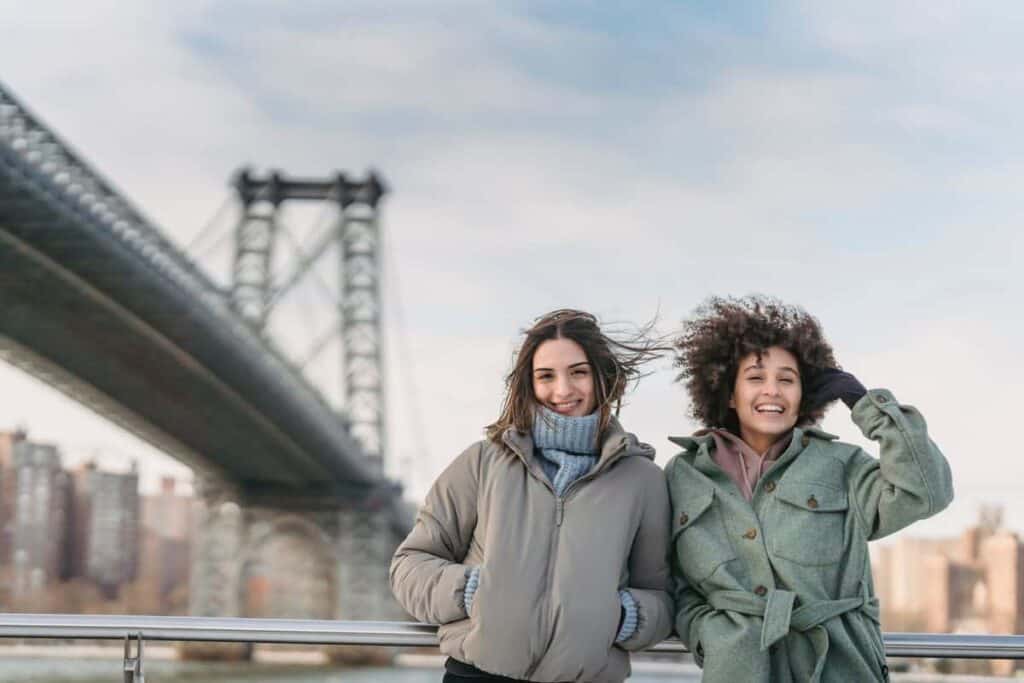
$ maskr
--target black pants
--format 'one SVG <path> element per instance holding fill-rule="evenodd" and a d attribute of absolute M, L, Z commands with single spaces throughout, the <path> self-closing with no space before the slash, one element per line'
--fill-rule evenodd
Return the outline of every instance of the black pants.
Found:
<path fill-rule="evenodd" d="M 467 677 L 449 672 L 445 672 L 441 683 L 528 683 L 528 682 L 484 673 L 480 676 Z"/>
<path fill-rule="evenodd" d="M 530 682 L 492 674 L 481 670 L 471 665 L 449 657 L 445 664 L 445 673 L 441 683 L 528 683 Z"/>

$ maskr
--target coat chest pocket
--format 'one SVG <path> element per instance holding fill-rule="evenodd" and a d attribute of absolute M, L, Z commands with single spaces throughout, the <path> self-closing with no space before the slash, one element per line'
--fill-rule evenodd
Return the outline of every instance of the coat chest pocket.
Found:
<path fill-rule="evenodd" d="M 834 564 L 840 561 L 845 547 L 845 525 L 848 508 L 848 497 L 845 491 L 824 483 L 800 481 L 782 481 L 776 494 L 776 514 L 770 528 L 770 544 L 773 554 L 786 559 L 812 566 L 821 566 Z"/>
<path fill-rule="evenodd" d="M 677 562 L 689 582 L 698 583 L 708 578 L 720 565 L 737 557 L 726 533 L 713 490 L 703 490 L 692 494 L 684 491 L 674 505 L 673 535 L 673 550 Z"/>

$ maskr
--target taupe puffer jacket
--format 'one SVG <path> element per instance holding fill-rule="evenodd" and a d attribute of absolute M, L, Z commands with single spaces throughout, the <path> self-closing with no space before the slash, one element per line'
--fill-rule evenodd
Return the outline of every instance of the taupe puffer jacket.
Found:
<path fill-rule="evenodd" d="M 653 461 L 654 450 L 624 431 L 614 419 L 605 434 L 597 464 L 559 499 L 534 456 L 531 436 L 511 430 L 504 433 L 501 445 L 485 440 L 468 447 L 440 476 L 429 493 L 412 532 L 396 551 L 390 570 L 392 588 L 400 604 L 418 620 L 438 624 L 441 652 L 493 674 L 534 681 L 578 681 L 620 683 L 630 674 L 627 650 L 640 650 L 665 638 L 671 630 L 673 614 L 667 559 L 670 519 L 666 480 Z M 624 642 L 615 644 L 620 618 L 619 589 L 628 589 L 639 605 L 640 622 L 636 632 Z M 461 601 L 468 568 L 481 566 L 479 585 L 468 616 Z"/>

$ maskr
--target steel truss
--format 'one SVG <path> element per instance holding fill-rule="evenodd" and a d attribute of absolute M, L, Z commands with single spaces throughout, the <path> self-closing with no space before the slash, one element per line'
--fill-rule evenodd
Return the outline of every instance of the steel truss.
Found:
<path fill-rule="evenodd" d="M 379 203 L 387 189 L 375 173 L 358 182 L 340 173 L 326 180 L 286 178 L 277 171 L 258 178 L 245 168 L 235 176 L 234 185 L 242 211 L 235 229 L 235 253 L 233 265 L 232 299 L 235 310 L 256 329 L 265 334 L 269 317 L 284 294 L 309 275 L 320 258 L 333 248 L 338 256 L 340 296 L 336 306 L 337 320 L 328 337 L 315 344 L 310 360 L 335 337 L 341 338 L 345 408 L 351 432 L 380 467 L 386 450 L 386 419 L 382 347 L 380 233 L 378 218 Z M 313 239 L 313 244 L 300 254 L 292 270 L 276 280 L 273 270 L 277 241 L 281 232 L 280 211 L 284 202 L 297 200 L 334 204 L 340 212 L 338 221 Z"/>

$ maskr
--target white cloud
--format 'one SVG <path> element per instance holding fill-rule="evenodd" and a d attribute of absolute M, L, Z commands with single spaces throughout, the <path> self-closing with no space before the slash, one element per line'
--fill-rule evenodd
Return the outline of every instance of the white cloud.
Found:
<path fill-rule="evenodd" d="M 39 2 L 2 6 L 20 25 L 0 28 L 6 83 L 183 244 L 189 242 L 225 199 L 228 174 L 244 161 L 304 176 L 376 166 L 395 189 L 383 205 L 391 268 L 396 268 L 427 434 L 411 435 L 402 379 L 392 363 L 393 439 L 399 457 L 425 449 L 433 458 L 417 472 L 422 481 L 463 448 L 496 413 L 502 377 L 517 329 L 545 310 L 566 304 L 591 308 L 608 318 L 644 320 L 660 308 L 667 329 L 707 294 L 765 291 L 805 305 L 822 318 L 845 364 L 921 403 L 947 450 L 958 453 L 975 441 L 976 422 L 1008 396 L 985 389 L 993 378 L 1009 376 L 996 361 L 1021 334 L 1021 323 L 1003 312 L 1021 296 L 1018 182 L 1020 150 L 1014 117 L 1022 98 L 1018 41 L 1009 29 L 990 35 L 995 12 L 953 5 L 897 7 L 875 3 L 824 10 L 814 3 L 780 11 L 781 34 L 763 47 L 723 25 L 700 33 L 708 63 L 685 64 L 691 45 L 640 45 L 635 36 L 549 24 L 495 3 L 348 4 L 344 10 L 263 5 L 227 21 L 232 5 L 196 2 L 170 6 Z M 665 365 L 643 383 L 623 415 L 627 426 L 669 454 L 665 434 L 688 431 L 684 398 Z M 625 64 L 617 80 L 570 80 L 545 60 Z M 700 75 L 691 83 L 660 83 L 659 73 L 628 68 L 640 49 L 662 51 L 645 57 Z M 301 335 L 312 327 L 299 309 L 315 295 L 299 291 L 279 324 Z M 963 496 L 978 495 L 992 478 L 983 467 L 962 476 Z M 953 359 L 969 371 L 936 376 Z M 993 455 L 992 465 L 1016 469 L 1012 459 Z M 968 409 L 946 397 L 971 395 Z M 792 42 L 805 50 L 787 61 Z"/>

